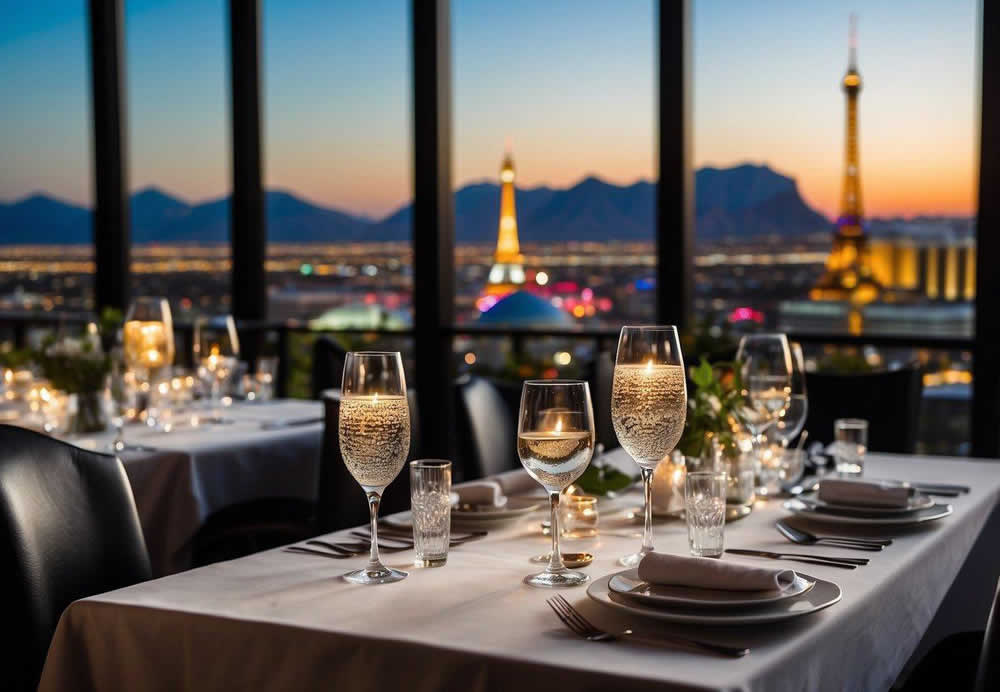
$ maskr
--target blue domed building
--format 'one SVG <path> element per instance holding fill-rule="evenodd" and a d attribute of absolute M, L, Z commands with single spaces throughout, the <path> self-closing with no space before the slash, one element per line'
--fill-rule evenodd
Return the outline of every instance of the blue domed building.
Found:
<path fill-rule="evenodd" d="M 516 291 L 505 296 L 480 315 L 477 322 L 481 325 L 519 327 L 573 327 L 573 321 L 568 313 L 555 307 L 545 299 L 525 291 Z"/>

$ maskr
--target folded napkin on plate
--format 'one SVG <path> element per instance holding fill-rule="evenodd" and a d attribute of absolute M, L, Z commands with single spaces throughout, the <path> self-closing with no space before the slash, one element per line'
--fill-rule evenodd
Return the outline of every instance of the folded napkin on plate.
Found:
<path fill-rule="evenodd" d="M 491 480 L 481 480 L 462 484 L 454 487 L 454 491 L 459 495 L 459 503 L 475 505 L 485 505 L 497 507 L 502 507 L 506 505 L 507 499 L 499 483 Z"/>
<path fill-rule="evenodd" d="M 793 585 L 796 575 L 793 570 L 756 567 L 718 559 L 682 556 L 653 552 L 644 557 L 638 568 L 638 575 L 641 580 L 654 584 L 734 591 L 784 591 Z"/>
<path fill-rule="evenodd" d="M 823 479 L 819 484 L 818 498 L 824 502 L 834 504 L 875 507 L 906 507 L 914 491 L 912 487 L 896 484 L 873 481 L 865 481 L 845 479 Z"/>
<path fill-rule="evenodd" d="M 506 495 L 511 496 L 541 494 L 543 490 L 537 481 L 528 474 L 526 470 L 522 469 L 517 469 L 505 472 L 492 477 L 500 486 Z"/>

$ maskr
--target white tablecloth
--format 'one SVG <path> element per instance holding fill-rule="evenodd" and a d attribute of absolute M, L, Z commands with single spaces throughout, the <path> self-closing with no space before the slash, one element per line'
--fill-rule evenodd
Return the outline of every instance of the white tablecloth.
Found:
<path fill-rule="evenodd" d="M 139 426 L 128 426 L 124 434 L 128 443 L 149 447 L 152 451 L 125 451 L 121 457 L 132 487 L 155 575 L 174 573 L 190 567 L 189 541 L 210 515 L 231 505 L 264 497 L 286 497 L 316 500 L 323 422 L 278 427 L 281 423 L 322 418 L 325 410 L 319 401 L 281 400 L 265 403 L 241 403 L 224 409 L 225 417 L 234 421 L 230 424 L 190 426 L 180 419 L 176 428 L 167 434 Z M 80 446 L 106 451 L 114 436 L 109 433 L 67 440 Z"/>
<path fill-rule="evenodd" d="M 844 600 L 824 611 L 785 623 L 743 628 L 685 628 L 669 625 L 670 630 L 752 646 L 751 655 L 735 660 L 625 643 L 590 643 L 566 631 L 543 602 L 553 593 L 524 585 L 521 578 L 540 567 L 526 560 L 548 549 L 536 516 L 482 540 L 453 549 L 444 569 L 415 569 L 409 552 L 386 555 L 386 564 L 410 570 L 410 577 L 397 584 L 369 587 L 346 583 L 338 576 L 363 564 L 365 559 L 335 560 L 274 550 L 141 584 L 75 603 L 62 616 L 46 665 L 40 690 L 325 690 L 329 689 L 484 690 L 537 689 L 555 690 L 672 689 L 757 690 L 886 690 L 912 653 L 993 508 L 1000 491 L 1000 467 L 996 463 L 908 457 L 871 456 L 866 469 L 872 476 L 966 483 L 974 492 L 954 500 L 955 515 L 932 525 L 898 532 L 898 541 L 881 553 L 849 553 L 872 557 L 871 565 L 852 571 L 814 565 L 779 563 L 840 584 Z M 594 578 L 619 570 L 614 560 L 639 544 L 613 512 L 604 508 L 601 538 L 575 544 L 594 550 L 599 558 L 586 570 Z M 785 512 L 772 502 L 726 530 L 728 547 L 789 548 L 772 525 Z M 664 626 L 628 619 L 588 600 L 583 587 L 561 592 L 596 620 L 651 633 Z M 675 522 L 656 526 L 657 548 L 681 554 L 687 550 L 684 524 Z M 808 547 L 807 551 L 842 555 L 843 549 Z M 637 505 L 637 495 L 627 495 L 623 502 Z"/>

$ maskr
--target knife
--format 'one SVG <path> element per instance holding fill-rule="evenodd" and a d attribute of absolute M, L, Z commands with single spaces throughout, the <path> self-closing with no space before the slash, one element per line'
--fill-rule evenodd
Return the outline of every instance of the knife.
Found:
<path fill-rule="evenodd" d="M 793 561 L 834 566 L 850 569 L 869 564 L 869 560 L 865 558 L 831 557 L 817 555 L 796 553 L 780 553 L 760 550 L 738 549 L 726 549 L 725 553 L 740 555 L 762 557 L 772 559 Z"/>

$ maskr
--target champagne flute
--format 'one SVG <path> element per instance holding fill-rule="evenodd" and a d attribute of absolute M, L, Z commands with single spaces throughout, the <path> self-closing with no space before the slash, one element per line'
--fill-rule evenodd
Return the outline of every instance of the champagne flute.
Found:
<path fill-rule="evenodd" d="M 223 384 L 231 377 L 237 366 L 240 352 L 239 341 L 234 318 L 229 314 L 210 321 L 200 318 L 195 325 L 193 350 L 195 363 L 202 379 L 209 381 L 210 391 L 211 423 L 227 423 L 231 421 L 222 417 L 220 411 Z"/>
<path fill-rule="evenodd" d="M 612 396 L 612 422 L 620 444 L 640 467 L 644 488 L 644 525 L 641 551 L 621 558 L 618 563 L 627 567 L 636 567 L 646 555 L 654 550 L 652 542 L 652 479 L 656 468 L 662 460 L 669 456 L 680 439 L 685 425 L 687 405 L 686 380 L 682 353 L 676 326 L 624 327 L 621 331 L 613 377 Z"/>
<path fill-rule="evenodd" d="M 789 405 L 791 388 L 792 366 L 791 352 L 787 336 L 781 333 L 747 335 L 741 338 L 736 358 L 741 368 L 742 393 L 745 400 L 740 412 L 744 423 L 750 432 L 754 450 L 755 468 L 760 469 L 763 434 L 778 421 Z"/>
<path fill-rule="evenodd" d="M 127 311 L 123 327 L 123 350 L 125 364 L 132 373 L 142 398 L 138 408 L 142 410 L 147 408 L 151 384 L 154 380 L 168 375 L 174 359 L 174 337 L 171 313 L 168 301 L 164 298 L 150 297 L 141 297 L 134 300 Z"/>
<path fill-rule="evenodd" d="M 558 522 L 560 493 L 585 471 L 592 457 L 595 439 L 595 428 L 589 386 L 587 382 L 568 380 L 528 380 L 523 385 L 518 424 L 518 456 L 529 475 L 542 485 L 549 494 L 552 550 L 548 566 L 544 572 L 526 577 L 524 583 L 539 587 L 564 587 L 580 585 L 590 578 L 581 572 L 570 571 L 564 566 L 559 546 L 560 532 Z"/>
<path fill-rule="evenodd" d="M 348 352 L 345 361 L 340 404 L 339 427 L 340 448 L 346 467 L 365 492 L 369 503 L 371 530 L 370 558 L 366 567 L 343 575 L 347 581 L 363 584 L 381 584 L 399 581 L 408 576 L 405 572 L 386 567 L 380 562 L 378 544 L 378 509 L 383 491 L 398 475 L 405 463 L 410 443 L 410 419 L 402 360 L 399 352 Z"/>

